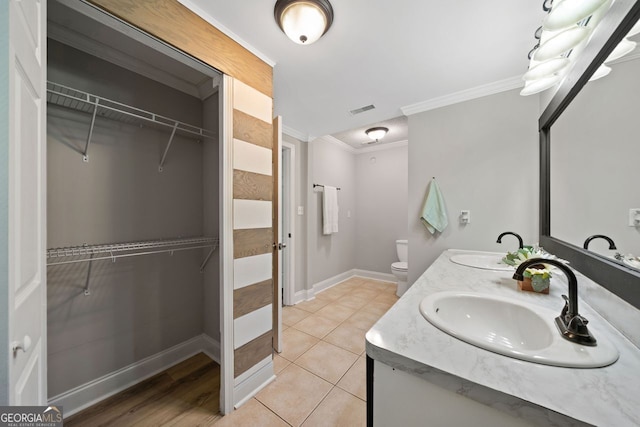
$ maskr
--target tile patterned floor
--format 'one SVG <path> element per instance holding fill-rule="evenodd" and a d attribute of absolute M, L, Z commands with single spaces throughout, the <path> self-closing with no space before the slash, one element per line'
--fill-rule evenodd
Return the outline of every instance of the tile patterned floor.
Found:
<path fill-rule="evenodd" d="M 316 295 L 314 300 L 283 308 L 283 352 L 274 356 L 274 368 L 277 378 L 242 407 L 221 419 L 215 426 L 302 426 L 306 427 L 325 426 L 338 426 L 353 427 L 366 425 L 366 387 L 365 332 L 397 301 L 395 284 L 362 278 L 352 278 Z"/>

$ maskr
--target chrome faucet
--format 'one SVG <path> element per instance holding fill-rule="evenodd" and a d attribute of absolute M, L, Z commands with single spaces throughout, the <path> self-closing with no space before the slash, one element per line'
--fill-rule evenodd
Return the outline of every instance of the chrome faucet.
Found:
<path fill-rule="evenodd" d="M 613 250 L 617 249 L 615 244 L 613 240 L 607 236 L 603 235 L 592 235 L 586 239 L 583 245 L 583 249 L 588 249 L 589 243 L 593 240 L 599 238 L 606 240 L 609 244 L 609 250 Z"/>
<path fill-rule="evenodd" d="M 508 232 L 504 232 L 499 235 L 496 242 L 498 243 L 502 243 L 502 238 L 506 235 L 511 235 L 515 236 L 518 240 L 519 244 L 519 249 L 522 249 L 524 246 L 522 237 L 518 234 L 514 232 L 506 231 Z"/>
<path fill-rule="evenodd" d="M 596 346 L 597 341 L 589 331 L 587 327 L 588 320 L 580 315 L 578 311 L 578 296 L 577 279 L 574 273 L 567 265 L 560 261 L 553 259 L 534 258 L 526 260 L 519 265 L 514 273 L 513 278 L 517 280 L 524 280 L 523 273 L 529 266 L 537 264 L 550 264 L 559 268 L 567 276 L 569 296 L 561 295 L 565 301 L 565 305 L 561 312 L 560 316 L 556 317 L 555 322 L 562 336 L 569 341 L 588 346 Z"/>

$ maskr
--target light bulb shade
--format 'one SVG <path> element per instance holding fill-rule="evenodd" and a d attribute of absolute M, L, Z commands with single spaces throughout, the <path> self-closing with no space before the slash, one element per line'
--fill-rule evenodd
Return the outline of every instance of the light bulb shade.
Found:
<path fill-rule="evenodd" d="M 625 38 L 621 40 L 619 44 L 614 49 L 604 62 L 607 63 L 614 61 L 628 54 L 633 51 L 636 47 L 637 43 L 632 41 L 630 41 Z"/>
<path fill-rule="evenodd" d="M 365 132 L 369 138 L 373 140 L 378 141 L 384 137 L 389 130 L 388 128 L 384 127 L 376 127 L 368 129 Z"/>
<path fill-rule="evenodd" d="M 603 64 L 596 70 L 589 80 L 589 82 L 594 81 L 606 76 L 611 72 L 611 68 Z"/>
<path fill-rule="evenodd" d="M 574 26 L 555 35 L 544 42 L 540 46 L 534 53 L 533 58 L 537 61 L 545 61 L 551 59 L 560 55 L 577 46 L 590 35 L 591 29 L 584 26 Z"/>
<path fill-rule="evenodd" d="M 626 37 L 631 37 L 639 33 L 640 33 L 640 20 L 636 22 L 636 23 L 629 32 Z"/>
<path fill-rule="evenodd" d="M 543 62 L 536 65 L 530 68 L 523 76 L 523 80 L 527 81 L 540 79 L 558 74 L 567 68 L 570 64 L 570 60 L 567 58 L 555 58 Z"/>
<path fill-rule="evenodd" d="M 527 81 L 524 88 L 521 90 L 520 95 L 525 96 L 532 95 L 543 91 L 548 89 L 552 87 L 560 81 L 561 76 L 557 75 L 552 76 L 536 80 Z"/>
<path fill-rule="evenodd" d="M 571 26 L 590 16 L 604 4 L 608 1 L 606 0 L 556 0 L 551 10 L 543 22 L 543 28 L 554 31 Z"/>
<path fill-rule="evenodd" d="M 333 19 L 333 10 L 331 4 L 326 0 L 278 0 L 275 5 L 274 14 L 276 21 L 283 32 L 293 41 L 299 44 L 307 45 L 315 42 L 328 30 L 332 23 Z"/>

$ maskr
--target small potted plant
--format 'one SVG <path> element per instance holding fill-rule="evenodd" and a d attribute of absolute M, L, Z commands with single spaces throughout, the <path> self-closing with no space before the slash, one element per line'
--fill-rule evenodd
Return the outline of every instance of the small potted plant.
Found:
<path fill-rule="evenodd" d="M 550 269 L 542 263 L 528 267 L 523 274 L 524 280 L 518 282 L 518 289 L 525 291 L 529 291 L 546 294 L 549 294 L 550 279 L 552 275 Z M 555 259 L 556 257 L 544 251 L 542 248 L 529 246 L 525 246 L 514 252 L 508 252 L 502 260 L 506 264 L 516 267 L 524 261 L 532 258 Z"/>

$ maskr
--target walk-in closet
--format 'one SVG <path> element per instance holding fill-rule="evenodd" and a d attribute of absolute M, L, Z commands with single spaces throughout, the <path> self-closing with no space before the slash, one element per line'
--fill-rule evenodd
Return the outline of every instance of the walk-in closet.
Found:
<path fill-rule="evenodd" d="M 202 351 L 219 364 L 220 339 L 219 178 L 219 74 L 213 69 L 115 20 L 110 23 L 90 17 L 53 0 L 48 6 L 47 128 L 47 240 L 48 324 L 47 343 L 49 399 L 66 405 L 65 412 L 75 412 L 166 367 L 168 363 L 181 361 Z M 211 396 L 218 395 L 220 384 L 211 382 Z"/>

